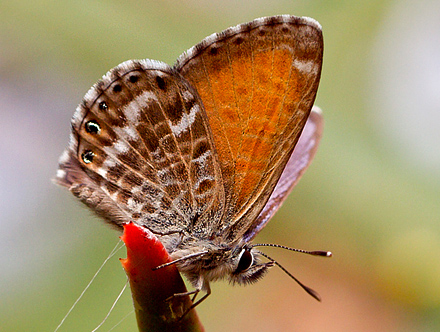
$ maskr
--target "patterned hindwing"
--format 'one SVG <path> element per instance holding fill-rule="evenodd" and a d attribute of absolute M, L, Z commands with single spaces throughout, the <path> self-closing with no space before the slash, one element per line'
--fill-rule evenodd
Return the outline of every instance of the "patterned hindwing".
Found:
<path fill-rule="evenodd" d="M 315 99 L 321 72 L 323 49 L 322 33 L 319 24 L 311 19 L 285 15 L 257 19 L 210 36 L 180 56 L 175 67 L 197 90 L 203 101 L 213 135 L 225 186 L 226 214 L 222 221 L 222 235 L 230 241 L 239 240 L 257 217 L 269 198 L 301 134 Z"/>
<path fill-rule="evenodd" d="M 125 62 L 111 70 L 96 84 L 91 88 L 78 108 L 72 121 L 72 131 L 70 145 L 61 158 L 56 180 L 60 184 L 69 188 L 71 192 L 96 212 L 110 222 L 119 226 L 125 222 L 132 221 L 145 226 L 156 233 L 163 234 L 184 231 L 193 226 L 195 220 L 203 220 L 215 217 L 212 213 L 222 214 L 223 191 L 221 176 L 206 115 L 196 91 L 177 73 L 164 63 L 148 60 Z"/>

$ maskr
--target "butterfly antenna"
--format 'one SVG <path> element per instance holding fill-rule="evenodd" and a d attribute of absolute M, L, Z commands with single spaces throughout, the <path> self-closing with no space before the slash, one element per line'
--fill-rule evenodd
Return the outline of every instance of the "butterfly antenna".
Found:
<path fill-rule="evenodd" d="M 282 265 L 272 258 L 265 254 L 260 251 L 258 251 L 258 253 L 265 257 L 275 264 L 290 277 L 302 288 L 310 295 L 317 300 L 321 302 L 321 298 L 319 294 L 314 290 L 305 285 L 301 282 L 288 271 Z"/>
<path fill-rule="evenodd" d="M 152 269 L 154 271 L 168 266 L 173 265 L 179 262 L 192 258 L 200 256 L 202 256 L 208 253 L 208 251 L 203 251 L 201 252 L 193 253 L 175 260 L 158 266 Z"/>
<path fill-rule="evenodd" d="M 253 244 L 252 247 L 264 246 L 269 247 L 274 247 L 288 250 L 301 253 L 317 256 L 330 257 L 332 257 L 332 252 L 328 251 L 308 251 L 306 250 L 293 248 L 281 245 L 275 244 L 267 244 L 263 243 L 261 244 Z"/>

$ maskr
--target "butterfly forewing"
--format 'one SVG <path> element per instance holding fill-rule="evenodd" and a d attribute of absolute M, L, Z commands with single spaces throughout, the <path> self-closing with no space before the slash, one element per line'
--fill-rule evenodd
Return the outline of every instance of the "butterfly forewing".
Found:
<path fill-rule="evenodd" d="M 178 60 L 176 68 L 197 90 L 203 102 L 213 135 L 225 189 L 226 211 L 222 219 L 212 221 L 222 224 L 224 237 L 232 240 L 240 238 L 252 224 L 269 198 L 288 160 L 304 126 L 315 98 L 321 71 L 323 46 L 321 30 L 318 24 L 310 19 L 287 16 L 278 16 L 260 19 L 228 29 L 221 33 L 212 35 L 182 55 Z"/>
<path fill-rule="evenodd" d="M 208 122 L 200 100 L 193 88 L 165 63 L 146 61 L 128 61 L 113 69 L 87 93 L 82 104 L 78 108 L 73 120 L 71 145 L 60 161 L 59 183 L 70 188 L 72 192 L 93 209 L 113 223 L 119 224 L 133 220 L 160 234 L 178 232 L 192 227 L 195 218 L 203 224 L 210 218 L 219 218 L 223 208 L 223 187 Z M 69 174 L 75 169 L 75 177 Z"/>

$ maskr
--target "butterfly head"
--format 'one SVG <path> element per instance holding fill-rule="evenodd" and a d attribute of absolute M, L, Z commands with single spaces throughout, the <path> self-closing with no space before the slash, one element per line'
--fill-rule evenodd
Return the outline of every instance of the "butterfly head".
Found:
<path fill-rule="evenodd" d="M 177 263 L 179 270 L 186 275 L 196 288 L 205 288 L 202 284 L 221 279 L 227 279 L 233 284 L 247 285 L 257 281 L 264 276 L 270 267 L 274 265 L 272 261 L 266 262 L 262 262 L 260 252 L 247 243 L 230 248 L 219 247 L 207 245 L 199 253 L 186 255 L 187 259 L 183 259 Z"/>
<path fill-rule="evenodd" d="M 250 284 L 257 281 L 263 277 L 267 272 L 269 267 L 271 267 L 274 265 L 272 261 L 266 262 L 261 262 L 261 256 L 258 250 L 254 249 L 252 246 L 246 245 L 241 248 L 236 256 L 234 261 L 235 265 L 235 269 L 230 276 L 230 281 L 235 284 Z"/>

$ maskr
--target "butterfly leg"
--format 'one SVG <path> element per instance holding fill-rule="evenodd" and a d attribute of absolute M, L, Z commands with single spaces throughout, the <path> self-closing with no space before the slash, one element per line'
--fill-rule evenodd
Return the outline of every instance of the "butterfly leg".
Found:
<path fill-rule="evenodd" d="M 195 291 L 190 291 L 182 293 L 178 293 L 174 294 L 166 299 L 166 301 L 170 301 L 174 298 L 176 297 L 180 297 L 192 295 L 194 296 L 191 299 L 192 305 L 188 311 L 197 306 L 211 294 L 211 291 L 209 287 L 205 295 L 195 303 L 194 302 L 197 296 L 201 290 L 199 289 L 193 290 Z"/>
<path fill-rule="evenodd" d="M 195 300 L 199 292 L 199 291 L 195 292 L 194 293 L 194 294 L 192 298 L 191 297 L 191 301 L 193 304 Z"/>
<path fill-rule="evenodd" d="M 199 289 L 195 289 L 197 290 L 180 293 L 177 293 L 172 295 L 165 300 L 166 301 L 170 301 L 175 298 L 177 297 L 181 297 L 193 295 L 191 302 L 193 302 L 193 301 L 197 295 L 200 291 Z"/>
<path fill-rule="evenodd" d="M 194 302 L 195 299 L 197 295 L 200 291 L 200 289 L 190 292 L 186 292 L 194 295 L 192 299 L 193 304 L 188 308 L 180 318 L 181 319 L 193 309 L 201 303 L 211 294 L 211 290 L 209 286 L 209 284 L 206 290 L 206 294 L 201 298 L 198 301 Z M 181 294 L 177 294 L 175 295 L 179 295 Z"/>
<path fill-rule="evenodd" d="M 192 304 L 183 314 L 179 319 L 180 320 L 194 308 L 204 301 L 211 293 L 210 285 L 202 279 L 200 279 L 196 288 L 194 291 L 190 291 L 182 293 L 178 293 L 174 294 L 166 300 L 168 301 L 176 297 L 186 296 L 193 295 L 192 300 L 191 298 Z M 198 301 L 194 302 L 198 294 L 202 289 L 206 290 L 206 294 L 199 299 Z"/>
<path fill-rule="evenodd" d="M 196 302 L 194 304 L 194 301 L 198 292 L 194 294 L 193 299 L 192 298 L 193 303 L 189 310 L 190 310 L 194 308 L 201 303 L 211 294 L 211 290 L 209 286 L 208 287 L 206 294 Z"/>

